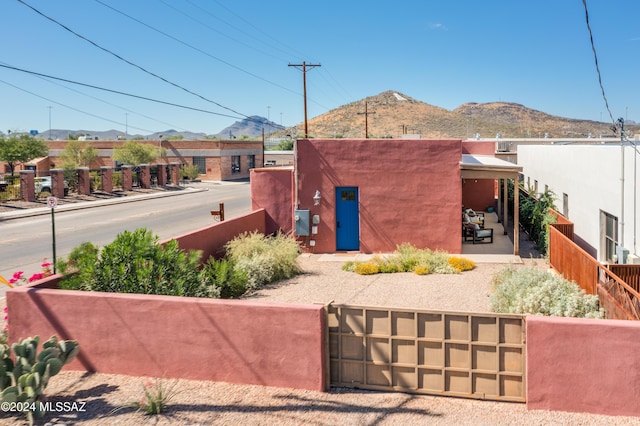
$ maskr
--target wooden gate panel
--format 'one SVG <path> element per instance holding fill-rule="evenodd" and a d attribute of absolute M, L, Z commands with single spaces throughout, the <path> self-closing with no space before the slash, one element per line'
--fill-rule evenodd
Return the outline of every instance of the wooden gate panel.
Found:
<path fill-rule="evenodd" d="M 525 337 L 524 316 L 518 315 L 462 313 L 456 312 L 422 311 L 341 305 L 328 305 L 327 310 L 328 318 L 330 383 L 334 386 L 341 386 L 455 396 L 525 402 Z"/>

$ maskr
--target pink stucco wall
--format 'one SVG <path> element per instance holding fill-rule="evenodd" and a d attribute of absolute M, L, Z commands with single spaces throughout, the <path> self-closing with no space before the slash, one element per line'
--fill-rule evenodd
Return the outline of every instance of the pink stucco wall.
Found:
<path fill-rule="evenodd" d="M 360 238 L 360 251 L 368 253 L 383 252 L 392 252 L 399 243 L 409 242 L 420 248 L 442 249 L 454 253 L 461 252 L 461 239 L 460 216 L 462 200 L 460 170 L 461 140 L 411 140 L 371 139 L 307 140 L 297 140 L 299 209 L 310 209 L 310 215 L 320 215 L 318 234 L 312 237 L 315 241 L 314 252 L 336 252 L 336 224 L 335 207 L 336 187 L 356 186 L 359 190 Z M 319 206 L 313 206 L 313 197 L 316 190 L 321 190 L 322 200 Z M 309 238 L 304 238 L 304 244 L 308 247 Z"/>
<path fill-rule="evenodd" d="M 497 194 L 496 179 L 466 179 L 462 189 L 462 198 L 465 208 L 470 208 L 475 210 L 484 211 L 490 206 L 494 207 Z M 472 154 L 494 156 L 496 148 L 496 141 L 482 141 L 466 140 L 462 142 L 462 154 Z"/>
<path fill-rule="evenodd" d="M 640 416 L 640 323 L 631 321 L 578 319 L 571 318 L 528 316 L 526 320 L 527 346 L 527 408 L 613 415 Z"/>
<path fill-rule="evenodd" d="M 202 250 L 201 258 L 201 262 L 205 262 L 210 257 L 219 258 L 224 255 L 224 247 L 227 242 L 244 233 L 256 231 L 260 233 L 265 233 L 266 229 L 266 214 L 264 209 L 259 209 L 247 214 L 231 219 L 219 222 L 214 222 L 213 216 L 211 217 L 212 225 L 199 229 L 190 232 L 161 242 L 162 243 L 172 240 L 177 240 L 179 247 L 183 250 Z"/>
<path fill-rule="evenodd" d="M 285 233 L 292 232 L 293 210 L 293 168 L 286 168 L 261 168 L 251 170 L 250 180 L 251 184 L 251 191 L 252 209 L 266 209 L 266 233 L 272 233 L 280 230 Z"/>
<path fill-rule="evenodd" d="M 38 335 L 45 339 L 52 335 L 78 341 L 81 348 L 78 358 L 65 368 L 115 374 L 221 381 L 225 382 L 299 388 L 320 391 L 325 389 L 324 358 L 324 306 L 262 303 L 165 296 L 104 293 L 61 290 L 28 285 L 7 291 L 7 303 L 9 307 L 9 337 L 11 342 L 21 337 Z"/>

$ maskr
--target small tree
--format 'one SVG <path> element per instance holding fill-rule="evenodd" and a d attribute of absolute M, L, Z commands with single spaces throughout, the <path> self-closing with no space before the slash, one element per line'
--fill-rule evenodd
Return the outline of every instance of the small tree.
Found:
<path fill-rule="evenodd" d="M 98 153 L 97 149 L 88 143 L 74 140 L 68 142 L 60 156 L 63 163 L 63 168 L 75 169 L 79 167 L 90 167 L 93 162 L 97 159 Z"/>
<path fill-rule="evenodd" d="M 279 142 L 276 149 L 278 150 L 287 151 L 293 150 L 293 140 L 283 140 Z"/>
<path fill-rule="evenodd" d="M 8 163 L 12 175 L 14 174 L 15 168 L 18 164 L 23 164 L 38 157 L 43 157 L 48 155 L 48 147 L 43 141 L 27 134 L 20 135 L 10 135 L 8 138 L 0 137 L 0 161 L 4 161 Z"/>
<path fill-rule="evenodd" d="M 119 161 L 124 164 L 135 165 L 146 164 L 150 163 L 162 155 L 162 153 L 160 149 L 151 145 L 140 143 L 131 140 L 126 142 L 125 142 L 123 146 L 114 148 L 113 159 Z"/>

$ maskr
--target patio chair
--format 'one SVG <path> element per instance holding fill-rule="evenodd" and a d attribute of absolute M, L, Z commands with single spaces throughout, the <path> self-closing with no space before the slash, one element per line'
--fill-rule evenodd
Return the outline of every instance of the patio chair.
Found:
<path fill-rule="evenodd" d="M 472 240 L 473 244 L 480 243 L 485 243 L 485 239 L 489 239 L 488 243 L 493 243 L 493 228 L 482 228 L 477 224 L 473 224 L 466 227 L 472 232 L 469 233 Z M 467 236 L 465 233 L 465 241 L 467 241 Z"/>

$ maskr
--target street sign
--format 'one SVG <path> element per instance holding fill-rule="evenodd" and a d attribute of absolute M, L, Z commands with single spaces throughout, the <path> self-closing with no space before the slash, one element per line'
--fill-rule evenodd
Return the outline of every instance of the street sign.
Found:
<path fill-rule="evenodd" d="M 58 204 L 58 200 L 57 198 L 53 196 L 49 196 L 48 198 L 47 196 L 47 203 L 48 207 L 52 208 L 52 209 L 56 208 Z"/>
<path fill-rule="evenodd" d="M 33 136 L 37 136 L 39 132 L 37 131 L 39 130 L 30 130 L 30 134 Z"/>

